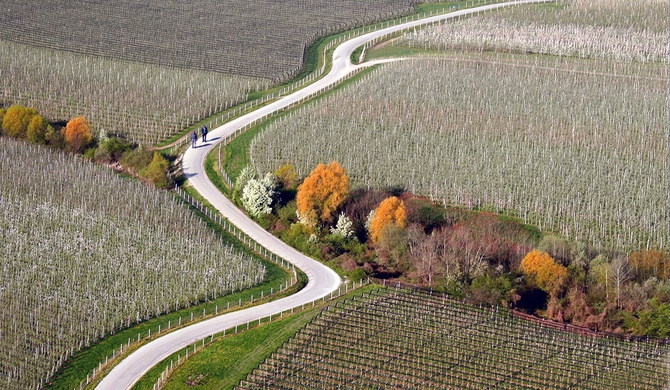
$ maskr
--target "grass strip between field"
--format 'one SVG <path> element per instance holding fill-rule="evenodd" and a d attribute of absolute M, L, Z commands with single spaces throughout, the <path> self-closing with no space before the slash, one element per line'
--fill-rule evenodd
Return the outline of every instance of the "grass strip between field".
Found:
<path fill-rule="evenodd" d="M 179 354 L 182 364 L 170 375 L 169 380 L 163 388 L 168 389 L 187 389 L 197 385 L 202 388 L 215 389 L 230 389 L 244 378 L 268 356 L 314 317 L 318 314 L 319 308 L 310 309 L 280 320 L 254 326 L 237 334 L 229 333 L 225 336 L 219 334 L 219 339 L 197 351 L 195 355 L 191 355 L 193 348 L 190 349 L 188 360 L 184 359 L 185 351 L 183 350 L 157 365 L 144 376 L 132 389 L 139 390 L 151 390 L 158 379 L 170 364 L 170 361 L 177 363 Z"/>
<path fill-rule="evenodd" d="M 158 379 L 170 364 L 171 359 L 175 364 L 179 355 L 182 363 L 173 369 L 162 388 L 172 390 L 192 389 L 195 385 L 203 389 L 231 389 L 249 374 L 268 357 L 320 313 L 325 306 L 331 305 L 333 301 L 319 302 L 306 309 L 270 322 L 264 319 L 262 324 L 235 334 L 220 335 L 211 343 L 207 344 L 194 355 L 189 355 L 189 359 L 184 359 L 184 351 L 173 355 L 149 371 L 132 389 L 137 390 L 151 390 Z M 340 296 L 336 300 L 344 299 L 378 287 L 367 285 Z"/>

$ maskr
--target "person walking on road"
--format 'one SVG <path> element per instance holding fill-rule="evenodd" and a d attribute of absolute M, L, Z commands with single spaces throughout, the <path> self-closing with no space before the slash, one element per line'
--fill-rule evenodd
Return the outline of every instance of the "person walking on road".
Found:
<path fill-rule="evenodd" d="M 208 132 L 207 126 L 203 125 L 200 130 L 202 137 L 203 142 L 206 142 L 206 136 Z"/>
<path fill-rule="evenodd" d="M 194 148 L 198 147 L 196 145 L 197 139 L 197 135 L 195 131 L 194 130 L 191 134 L 192 147 Z"/>

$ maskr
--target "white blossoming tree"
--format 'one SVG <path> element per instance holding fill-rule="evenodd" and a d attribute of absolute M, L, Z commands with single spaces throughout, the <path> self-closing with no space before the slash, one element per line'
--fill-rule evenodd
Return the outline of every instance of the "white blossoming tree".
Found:
<path fill-rule="evenodd" d="M 372 221 L 374 219 L 376 211 L 374 208 L 373 210 L 371 210 L 366 219 L 364 226 L 367 232 L 369 232 Z"/>
<path fill-rule="evenodd" d="M 246 210 L 254 217 L 259 217 L 262 215 L 272 213 L 272 206 L 273 198 L 276 193 L 276 177 L 271 173 L 267 173 L 263 179 L 253 179 L 248 180 L 242 191 L 242 203 Z"/>
<path fill-rule="evenodd" d="M 234 184 L 234 198 L 240 195 L 247 184 L 250 180 L 256 178 L 256 173 L 254 169 L 250 166 L 245 166 L 240 173 L 237 178 Z"/>
<path fill-rule="evenodd" d="M 340 213 L 335 227 L 331 228 L 331 233 L 339 236 L 343 238 L 351 238 L 354 233 L 353 227 L 353 223 L 350 218 L 345 215 L 344 213 Z"/>

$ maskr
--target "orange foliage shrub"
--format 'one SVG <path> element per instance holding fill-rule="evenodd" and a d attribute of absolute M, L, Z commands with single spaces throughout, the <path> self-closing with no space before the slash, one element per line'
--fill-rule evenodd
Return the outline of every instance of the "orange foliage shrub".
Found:
<path fill-rule="evenodd" d="M 555 262 L 553 258 L 547 253 L 536 250 L 531 250 L 522 260 L 520 266 L 520 270 L 534 281 L 539 288 L 548 293 L 553 294 L 565 283 L 568 273 L 567 268 Z"/>
<path fill-rule="evenodd" d="M 405 206 L 403 201 L 394 196 L 384 199 L 375 211 L 369 227 L 371 241 L 378 243 L 382 236 L 383 229 L 389 224 L 392 223 L 402 229 L 406 226 L 407 215 Z"/>
<path fill-rule="evenodd" d="M 76 153 L 81 153 L 93 140 L 93 135 L 88 123 L 84 117 L 78 117 L 70 120 L 63 130 L 63 135 L 66 143 L 70 151 Z"/>
<path fill-rule="evenodd" d="M 311 226 L 315 226 L 320 222 L 331 222 L 335 212 L 346 199 L 349 189 L 349 179 L 341 165 L 338 162 L 334 161 L 327 165 L 323 164 L 319 164 L 298 188 L 297 197 L 297 210 L 303 223 Z"/>
<path fill-rule="evenodd" d="M 670 278 L 670 255 L 669 253 L 657 250 L 641 250 L 630 253 L 630 264 L 636 272 L 637 276 L 640 281 L 643 281 L 651 277 L 656 277 L 660 279 L 666 279 Z"/>

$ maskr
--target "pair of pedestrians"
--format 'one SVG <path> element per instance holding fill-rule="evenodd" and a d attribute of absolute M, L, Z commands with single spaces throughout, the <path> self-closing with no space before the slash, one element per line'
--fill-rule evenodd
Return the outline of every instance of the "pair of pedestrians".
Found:
<path fill-rule="evenodd" d="M 207 142 L 206 137 L 206 136 L 208 132 L 208 128 L 204 125 L 200 128 L 200 132 L 202 136 L 203 143 Z M 194 148 L 198 147 L 196 145 L 198 137 L 196 131 L 193 131 L 191 134 L 192 147 Z"/>

